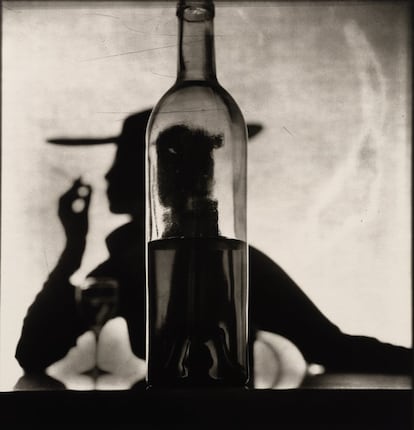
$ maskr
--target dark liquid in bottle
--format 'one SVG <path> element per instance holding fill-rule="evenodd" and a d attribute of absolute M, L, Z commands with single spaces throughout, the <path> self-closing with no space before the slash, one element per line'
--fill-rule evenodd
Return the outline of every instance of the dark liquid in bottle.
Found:
<path fill-rule="evenodd" d="M 218 237 L 216 238 L 192 238 L 166 239 L 150 242 L 148 248 L 148 297 L 149 301 L 148 340 L 148 387 L 245 387 L 248 381 L 247 348 L 247 316 L 246 312 L 247 294 L 247 251 L 246 244 L 240 241 Z"/>

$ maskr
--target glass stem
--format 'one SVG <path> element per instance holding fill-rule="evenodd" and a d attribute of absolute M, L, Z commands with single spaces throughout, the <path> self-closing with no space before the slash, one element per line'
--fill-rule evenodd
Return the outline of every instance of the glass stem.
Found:
<path fill-rule="evenodd" d="M 98 365 L 98 347 L 99 339 L 101 328 L 100 326 L 93 326 L 93 331 L 95 339 L 95 349 L 94 366 L 91 372 L 91 376 L 96 384 L 98 378 L 101 373 L 101 371 Z"/>

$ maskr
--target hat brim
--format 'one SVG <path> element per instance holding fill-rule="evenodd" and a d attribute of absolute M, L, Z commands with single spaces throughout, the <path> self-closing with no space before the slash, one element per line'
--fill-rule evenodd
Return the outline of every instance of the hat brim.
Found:
<path fill-rule="evenodd" d="M 250 139 L 255 136 L 262 131 L 263 127 L 261 124 L 257 123 L 249 123 L 247 124 L 248 138 Z"/>
<path fill-rule="evenodd" d="M 94 138 L 82 138 L 84 137 L 76 138 L 56 138 L 48 139 L 47 142 L 52 144 L 66 146 L 84 146 L 99 145 L 104 144 L 117 143 L 119 139 L 119 136 L 112 136 L 114 137 Z M 248 135 L 249 139 L 257 135 L 263 128 L 262 124 L 255 123 L 247 124 Z"/>
<path fill-rule="evenodd" d="M 113 143 L 117 143 L 118 136 L 114 137 L 100 138 L 60 138 L 48 139 L 47 142 L 53 144 L 67 146 L 82 146 L 97 145 Z"/>

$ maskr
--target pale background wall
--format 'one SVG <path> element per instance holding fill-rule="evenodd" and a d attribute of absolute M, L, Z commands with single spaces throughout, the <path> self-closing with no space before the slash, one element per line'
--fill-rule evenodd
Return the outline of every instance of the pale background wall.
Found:
<path fill-rule="evenodd" d="M 410 206 L 410 62 L 408 42 L 408 5 L 389 2 L 292 2 L 218 2 L 215 24 L 218 78 L 237 100 L 248 121 L 264 123 L 264 131 L 249 143 L 249 240 L 279 262 L 328 317 L 348 333 L 364 334 L 408 346 L 411 340 Z M 111 163 L 115 148 L 110 145 L 87 149 L 54 147 L 44 142 L 51 137 L 105 136 L 119 134 L 125 116 L 153 105 L 174 80 L 176 64 L 176 33 L 175 2 L 158 4 L 106 2 L 5 2 L 3 6 L 1 297 L 1 324 L 0 351 L 1 389 L 11 389 L 21 372 L 13 357 L 24 314 L 56 262 L 63 245 L 63 233 L 57 218 L 57 199 L 80 174 L 95 187 L 91 210 L 91 227 L 84 270 L 105 258 L 104 237 L 116 226 L 126 221 L 107 212 L 103 176 Z"/>

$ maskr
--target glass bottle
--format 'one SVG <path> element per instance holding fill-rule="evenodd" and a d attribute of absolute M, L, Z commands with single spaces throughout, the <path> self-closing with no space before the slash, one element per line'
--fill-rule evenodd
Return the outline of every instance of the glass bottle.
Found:
<path fill-rule="evenodd" d="M 215 70 L 213 20 L 215 11 L 212 1 L 182 1 L 177 4 L 179 31 L 178 72 L 176 81 L 154 108 L 147 126 L 147 303 L 147 387 L 246 387 L 249 379 L 248 364 L 247 331 L 248 293 L 246 223 L 247 129 L 241 111 L 229 93 L 221 87 L 217 80 Z"/>

